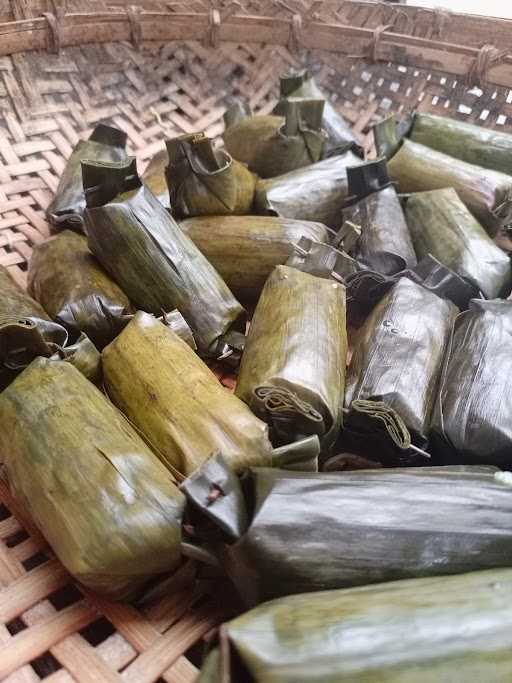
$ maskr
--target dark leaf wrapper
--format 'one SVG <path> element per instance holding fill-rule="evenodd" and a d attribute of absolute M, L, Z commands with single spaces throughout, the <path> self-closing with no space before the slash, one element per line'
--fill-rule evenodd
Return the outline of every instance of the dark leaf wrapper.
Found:
<path fill-rule="evenodd" d="M 142 176 L 142 181 L 151 191 L 160 202 L 166 209 L 171 209 L 169 191 L 166 178 L 166 169 L 169 163 L 169 157 L 166 149 L 164 149 L 154 155 L 144 172 Z"/>
<path fill-rule="evenodd" d="M 129 597 L 149 578 L 177 567 L 180 561 L 181 521 L 184 499 L 164 467 L 114 406 L 70 364 L 38 358 L 0 396 L 0 450 L 4 454 L 8 479 L 13 492 L 41 530 L 64 566 L 73 576 L 89 588 L 115 599 Z"/>
<path fill-rule="evenodd" d="M 305 435 L 317 434 L 326 447 L 335 439 L 341 425 L 347 347 L 345 297 L 345 286 L 325 279 L 321 279 L 285 266 L 277 266 L 267 281 L 252 320 L 240 369 L 236 392 L 271 428 L 271 437 L 274 443 L 287 443 Z"/>
<path fill-rule="evenodd" d="M 82 140 L 76 145 L 61 177 L 54 197 L 47 209 L 46 214 L 54 232 L 68 228 L 78 232 L 83 232 L 83 216 L 86 205 L 83 189 L 81 162 L 86 159 L 104 162 L 119 162 L 127 159 L 125 148 L 127 135 L 122 131 L 99 123 L 88 140 Z"/>
<path fill-rule="evenodd" d="M 220 337 L 225 334 L 236 324 L 243 324 L 245 312 L 216 271 L 149 190 L 141 183 L 136 173 L 135 159 L 125 164 L 112 165 L 83 163 L 84 181 L 88 205 L 85 216 L 89 247 L 95 256 L 137 307 L 158 316 L 163 312 L 177 308 L 190 326 L 200 351 L 204 353 L 215 353 L 215 347 Z"/>
<path fill-rule="evenodd" d="M 512 374 L 512 358 L 510 352 L 510 345 L 512 338 L 512 301 L 507 300 L 479 301 L 471 301 L 470 308 L 457 318 L 446 352 L 437 400 L 432 421 L 432 429 L 436 437 L 436 454 L 445 462 L 457 462 L 476 464 L 512 465 L 511 441 L 512 437 L 512 396 L 510 390 L 510 378 Z"/>
<path fill-rule="evenodd" d="M 71 338 L 76 339 L 83 331 L 100 350 L 113 339 L 123 327 L 126 316 L 132 312 L 130 303 L 127 297 L 114 281 L 106 274 L 88 249 L 87 240 L 84 236 L 68 231 L 64 232 L 34 247 L 29 265 L 28 282 L 28 290 L 56 322 L 66 328 Z"/>
<path fill-rule="evenodd" d="M 323 224 L 313 222 L 267 216 L 209 216 L 186 220 L 180 223 L 180 227 L 192 240 L 218 272 L 236 297 L 245 302 L 257 300 L 265 283 L 275 266 L 284 264 L 292 253 L 295 245 L 302 237 L 317 242 L 325 242 L 329 240 L 329 231 Z"/>

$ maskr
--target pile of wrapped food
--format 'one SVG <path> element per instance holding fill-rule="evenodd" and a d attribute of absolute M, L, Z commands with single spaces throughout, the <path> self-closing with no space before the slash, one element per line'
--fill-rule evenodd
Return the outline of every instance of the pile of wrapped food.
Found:
<path fill-rule="evenodd" d="M 512 227 L 512 136 L 420 112 L 400 121 L 391 116 L 374 127 L 378 158 L 368 162 L 349 128 L 306 71 L 281 78 L 281 97 L 272 115 L 253 115 L 244 102 L 234 102 L 226 112 L 222 148 L 200 132 L 169 139 L 140 178 L 122 131 L 102 124 L 74 149 L 47 214 L 55 235 L 35 247 L 28 271 L 28 295 L 0 271 L 0 449 L 8 482 L 67 569 L 80 583 L 113 599 L 134 599 L 161 577 L 168 577 L 190 556 L 231 583 L 247 612 L 224 625 L 203 664 L 201 682 L 396 681 L 503 681 L 512 679 L 512 504 L 512 313 L 510 259 L 503 246 Z M 236 376 L 235 392 L 223 386 L 210 368 L 220 364 Z"/>

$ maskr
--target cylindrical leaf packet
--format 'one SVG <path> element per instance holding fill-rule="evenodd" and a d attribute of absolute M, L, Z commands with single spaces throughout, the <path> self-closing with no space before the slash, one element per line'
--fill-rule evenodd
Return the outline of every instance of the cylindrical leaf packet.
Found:
<path fill-rule="evenodd" d="M 191 328 L 200 352 L 215 354 L 218 341 L 233 327 L 244 322 L 245 312 L 213 267 L 160 203 L 138 178 L 134 158 L 126 163 L 114 164 L 83 163 L 84 185 L 87 199 L 86 226 L 89 247 L 93 254 L 138 308 L 158 316 L 175 308 L 179 310 Z"/>
<path fill-rule="evenodd" d="M 105 387 L 110 398 L 144 437 L 166 466 L 185 477 L 191 474 L 215 452 L 220 452 L 235 471 L 248 466 L 272 466 L 272 447 L 268 437 L 268 426 L 256 417 L 244 403 L 221 384 L 212 372 L 187 344 L 162 323 L 149 314 L 138 312 L 120 335 L 103 351 L 102 360 Z"/>
<path fill-rule="evenodd" d="M 413 141 L 467 162 L 473 164 L 512 175 L 512 134 L 502 132 L 495 128 L 486 128 L 449 117 L 417 112 L 413 116 L 409 136 Z"/>
<path fill-rule="evenodd" d="M 234 583 L 245 604 L 250 606 L 285 595 L 349 587 L 400 579 L 455 574 L 467 571 L 512 566 L 512 499 L 510 483 L 504 482 L 496 468 L 446 467 L 407 467 L 403 468 L 320 473 L 287 472 L 275 469 L 253 468 L 243 482 L 245 507 L 232 486 L 233 494 L 208 504 L 206 495 L 200 508 L 216 524 L 217 509 L 230 512 L 230 528 L 236 529 L 236 519 L 241 520 L 238 535 L 229 538 L 216 553 L 224 570 Z M 188 498 L 198 483 L 201 491 L 208 491 L 208 470 L 211 466 L 208 462 L 203 468 L 201 479 L 184 482 L 183 489 Z M 209 488 L 215 485 L 219 473 L 212 471 Z"/>
<path fill-rule="evenodd" d="M 325 100 L 321 124 L 328 137 L 324 151 L 324 156 L 331 156 L 351 149 L 363 158 L 363 152 L 354 133 L 343 117 L 328 100 L 307 69 L 302 69 L 288 72 L 280 77 L 280 90 L 281 100 L 276 106 L 273 113 L 284 116 L 283 100 L 287 98 L 302 99 L 321 99 Z"/>
<path fill-rule="evenodd" d="M 170 196 L 165 173 L 169 162 L 169 158 L 166 148 L 155 154 L 150 161 L 142 176 L 142 180 L 145 186 L 148 187 L 155 196 L 166 209 L 171 209 L 170 204 Z"/>
<path fill-rule="evenodd" d="M 444 300 L 406 277 L 401 277 L 376 306 L 358 332 L 346 382 L 345 404 L 348 409 L 359 402 L 363 402 L 360 419 L 368 422 L 368 431 L 379 433 L 381 429 L 389 432 L 385 408 L 389 408 L 397 414 L 411 434 L 413 444 L 421 448 L 427 444 L 431 413 L 435 401 L 444 353 L 458 309 L 450 301 Z M 361 436 L 363 447 L 369 437 L 363 429 Z M 341 438 L 348 438 L 349 434 L 344 432 Z"/>
<path fill-rule="evenodd" d="M 277 599 L 262 605 L 224 624 L 219 631 L 220 643 L 207 656 L 196 683 L 236 683 L 243 680 L 249 683 L 317 683 L 321 682 L 363 683 L 391 681 L 403 683 L 431 683 L 436 680 L 457 683 L 473 679 L 476 671 L 481 682 L 499 683 L 512 677 L 511 626 L 512 570 L 496 569 L 453 576 L 405 580 L 359 588 L 304 594 Z"/>
<path fill-rule="evenodd" d="M 185 498 L 175 485 L 171 475 L 115 407 L 69 363 L 38 358 L 0 395 L 0 450 L 3 454 L 9 483 L 13 493 L 31 516 L 67 570 L 85 586 L 113 599 L 122 599 L 133 595 L 148 579 L 176 568 L 180 562 L 181 521 Z"/>
<path fill-rule="evenodd" d="M 345 221 L 333 243 L 337 248 L 342 248 L 353 258 L 369 269 L 387 275 L 392 275 L 416 265 L 417 261 L 414 248 L 399 198 L 388 176 L 385 158 L 347 168 L 349 202 L 343 210 L 343 217 Z M 346 229 L 348 223 L 359 232 L 355 238 Z"/>
<path fill-rule="evenodd" d="M 455 323 L 452 335 L 448 344 L 432 421 L 432 430 L 435 436 L 435 453 L 445 463 L 512 465 L 512 454 L 510 446 L 512 435 L 512 399 L 509 379 L 512 372 L 512 359 L 509 351 L 512 338 L 512 300 L 474 300 L 467 311 L 460 314 Z"/>
<path fill-rule="evenodd" d="M 412 194 L 406 202 L 406 216 L 418 259 L 430 254 L 451 269 L 474 284 L 486 298 L 492 299 L 510 291 L 511 275 L 510 259 L 492 240 L 460 199 L 453 187 Z"/>
<path fill-rule="evenodd" d="M 458 159 L 406 138 L 401 140 L 393 115 L 374 128 L 378 153 L 386 155 L 388 159 L 388 168 L 391 179 L 397 182 L 399 191 L 403 193 L 421 192 L 452 187 L 475 217 L 493 238 L 501 230 L 512 224 L 512 177 L 500 172 L 484 168 Z"/>
<path fill-rule="evenodd" d="M 132 312 L 129 300 L 120 288 L 101 267 L 89 250 L 86 237 L 67 230 L 35 246 L 30 260 L 28 276 L 28 290 L 54 320 L 66 328 L 72 339 L 76 339 L 83 331 L 100 350 L 115 337 L 123 326 L 123 319 Z"/>
<path fill-rule="evenodd" d="M 347 168 L 362 162 L 351 150 L 346 152 L 274 178 L 258 181 L 256 188 L 254 208 L 256 213 L 319 222 L 338 231 L 343 221 L 342 209 L 348 195 Z"/>
<path fill-rule="evenodd" d="M 195 133 L 167 140 L 166 144 L 169 161 L 166 171 L 166 178 L 172 212 L 178 218 L 186 218 L 203 215 L 225 215 L 234 214 L 243 215 L 251 212 L 254 196 L 256 178 L 244 165 L 235 160 L 223 150 L 214 150 L 211 140 L 202 133 Z"/>
<path fill-rule="evenodd" d="M 341 426 L 347 348 L 345 288 L 342 284 L 319 278 L 286 266 L 277 266 L 266 283 L 253 316 L 242 359 L 236 391 L 237 396 L 246 402 L 259 417 L 269 423 L 271 435 L 274 445 L 296 440 L 302 436 L 317 434 L 325 449 L 334 441 Z"/>
<path fill-rule="evenodd" d="M 182 221 L 179 226 L 192 240 L 217 271 L 237 298 L 244 302 L 257 300 L 265 283 L 275 266 L 284 264 L 301 238 L 307 238 L 315 242 L 326 242 L 330 240 L 329 230 L 322 223 L 268 216 L 205 216 Z"/>
<path fill-rule="evenodd" d="M 128 158 L 125 150 L 127 135 L 122 130 L 99 123 L 95 128 L 88 140 L 81 140 L 76 144 L 60 179 L 55 195 L 46 210 L 46 216 L 54 233 L 67 228 L 83 233 L 83 216 L 86 205 L 82 181 L 81 161 L 86 159 L 104 162 L 119 162 Z"/>
<path fill-rule="evenodd" d="M 270 178 L 281 175 L 316 162 L 322 159 L 327 136 L 321 127 L 324 105 L 324 99 L 299 99 L 289 98 L 281 101 L 280 106 L 282 116 L 267 115 L 241 116 L 237 106 L 236 116 L 228 110 L 225 116 L 226 127 L 223 137 L 226 149 L 235 159 L 246 164 L 248 168 L 262 178 Z"/>

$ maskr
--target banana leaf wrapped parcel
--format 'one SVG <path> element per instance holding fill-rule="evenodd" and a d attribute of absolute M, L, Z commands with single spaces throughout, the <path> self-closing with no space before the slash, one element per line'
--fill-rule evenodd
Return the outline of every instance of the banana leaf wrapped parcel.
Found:
<path fill-rule="evenodd" d="M 344 223 L 333 243 L 336 247 L 342 248 L 355 259 L 369 269 L 387 275 L 391 275 L 415 266 L 417 262 L 414 248 L 399 198 L 389 179 L 384 158 L 347 168 L 349 201 L 343 210 Z M 346 229 L 350 225 L 352 232 Z M 353 230 L 358 231 L 354 236 Z"/>
<path fill-rule="evenodd" d="M 348 194 L 347 167 L 354 166 L 361 162 L 360 158 L 350 150 L 343 154 L 330 157 L 309 166 L 269 179 L 259 180 L 256 186 L 254 203 L 255 213 L 323 223 L 331 229 L 338 230 L 343 222 L 342 209 Z"/>
<path fill-rule="evenodd" d="M 238 325 L 243 325 L 245 312 L 216 271 L 155 197 L 141 182 L 137 174 L 135 159 L 125 163 L 113 164 L 83 163 L 84 186 L 87 199 L 86 226 L 89 248 L 101 264 L 138 308 L 158 316 L 162 313 L 177 308 L 190 326 L 199 349 L 203 353 L 214 353 L 223 336 Z"/>
<path fill-rule="evenodd" d="M 142 180 L 145 186 L 148 187 L 155 196 L 166 209 L 170 209 L 170 197 L 166 177 L 166 169 L 169 163 L 169 156 L 165 148 L 154 155 L 145 170 L 142 176 Z"/>
<path fill-rule="evenodd" d="M 166 141 L 169 163 L 166 169 L 166 178 L 169 194 L 170 205 L 174 216 L 178 218 L 185 218 L 203 215 L 212 215 L 247 214 L 251 212 L 254 196 L 256 178 L 245 166 L 234 159 L 223 150 L 214 150 L 211 140 L 202 133 L 179 136 Z"/>
<path fill-rule="evenodd" d="M 512 463 L 511 441 L 512 437 L 512 397 L 510 391 L 510 378 L 512 374 L 512 359 L 509 351 L 512 338 L 512 300 L 475 300 L 470 303 L 470 309 L 458 315 L 447 349 L 432 421 L 436 455 L 445 463 L 491 464 L 510 467 Z"/>
<path fill-rule="evenodd" d="M 205 216 L 182 221 L 179 226 L 192 240 L 217 271 L 237 298 L 244 302 L 257 300 L 265 283 L 275 266 L 284 264 L 293 251 L 294 245 L 303 238 L 322 243 L 330 241 L 329 230 L 322 223 L 267 216 Z"/>
<path fill-rule="evenodd" d="M 422 192 L 452 187 L 475 217 L 492 237 L 512 224 L 512 176 L 456 159 L 448 155 L 406 138 L 402 140 L 393 115 L 376 125 L 374 130 L 378 154 L 387 157 L 390 177 L 397 182 L 399 191 L 403 193 Z"/>
<path fill-rule="evenodd" d="M 401 579 L 454 574 L 468 571 L 512 566 L 512 498 L 510 485 L 495 468 L 447 467 L 412 467 L 325 473 L 291 472 L 275 469 L 251 468 L 243 480 L 231 478 L 229 486 L 223 486 L 224 495 L 211 502 L 223 460 L 219 456 L 203 466 L 197 475 L 181 485 L 196 514 L 191 531 L 202 543 L 209 541 L 224 571 L 234 584 L 245 605 L 250 606 L 284 595 L 342 588 Z"/>
<path fill-rule="evenodd" d="M 301 437 L 316 434 L 327 448 L 336 437 L 341 425 L 347 349 L 345 288 L 342 284 L 319 278 L 286 266 L 277 266 L 267 281 L 257 305 L 251 324 L 242 358 L 236 390 L 236 395 L 248 404 L 257 416 L 269 423 L 272 441 L 276 445 L 296 440 Z"/>
<path fill-rule="evenodd" d="M 0 395 L 0 452 L 4 455 L 8 479 L 14 495 L 26 509 L 68 571 L 85 586 L 113 599 L 130 597 L 150 578 L 174 569 L 180 564 L 181 519 L 185 500 L 168 472 L 125 419 L 99 391 L 68 363 L 38 358 Z"/>
<path fill-rule="evenodd" d="M 356 443 L 360 440 L 363 447 L 373 448 L 375 457 L 384 435 L 391 438 L 397 447 L 406 452 L 411 444 L 424 449 L 428 441 L 431 412 L 435 401 L 444 353 L 458 309 L 450 301 L 444 300 L 408 278 L 402 276 L 373 310 L 359 331 L 354 344 L 354 350 L 346 381 L 345 405 L 353 415 L 347 417 L 346 424 L 341 438 L 345 441 L 352 440 Z M 397 422 L 401 432 L 396 435 Z M 373 437 L 377 443 L 370 442 Z"/>
<path fill-rule="evenodd" d="M 327 136 L 321 127 L 324 105 L 324 99 L 299 99 L 289 98 L 280 101 L 280 111 L 283 116 L 267 115 L 248 115 L 237 105 L 227 111 L 224 117 L 226 127 L 223 136 L 226 149 L 232 157 L 246 164 L 248 168 L 262 178 L 271 178 L 314 163 L 322 159 Z"/>
<path fill-rule="evenodd" d="M 110 398 L 144 437 L 166 466 L 183 477 L 193 473 L 213 452 L 221 451 L 234 470 L 249 466 L 272 466 L 272 446 L 268 438 L 268 427 L 252 413 L 246 405 L 220 383 L 211 371 L 186 343 L 164 325 L 148 314 L 139 311 L 124 330 L 102 353 L 105 388 Z"/>
<path fill-rule="evenodd" d="M 64 171 L 61 177 L 54 197 L 47 209 L 46 216 L 54 232 L 67 228 L 83 233 L 83 215 L 86 205 L 82 182 L 81 162 L 85 159 L 104 162 L 118 162 L 127 159 L 127 154 L 125 150 L 127 136 L 122 130 L 102 124 L 98 124 L 88 140 L 82 140 L 78 142 L 68 160 Z"/>
<path fill-rule="evenodd" d="M 30 260 L 28 278 L 28 291 L 39 302 L 55 321 L 64 326 L 72 338 L 77 338 L 82 331 L 101 349 L 115 337 L 122 327 L 124 319 L 133 311 L 126 295 L 101 267 L 88 249 L 86 237 L 67 230 L 46 241 L 35 246 Z"/>
<path fill-rule="evenodd" d="M 220 647 L 212 650 L 205 661 L 197 683 L 298 683 L 342 682 L 365 683 L 391 681 L 403 683 L 431 683 L 435 681 L 464 682 L 475 678 L 486 683 L 500 683 L 512 677 L 512 607 L 512 570 L 496 569 L 453 576 L 405 580 L 357 588 L 291 596 L 266 603 L 226 623 L 220 630 Z"/>
<path fill-rule="evenodd" d="M 466 207 L 452 187 L 437 190 L 412 194 L 406 202 L 406 216 L 418 259 L 430 254 L 475 285 L 486 298 L 491 299 L 510 292 L 511 274 L 510 259 L 492 240 Z"/>
<path fill-rule="evenodd" d="M 274 109 L 273 114 L 284 115 L 283 101 L 287 98 L 302 99 L 321 99 L 325 100 L 321 124 L 328 137 L 324 151 L 324 156 L 331 156 L 351 149 L 363 158 L 363 151 L 349 125 L 342 116 L 329 101 L 318 86 L 307 69 L 288 72 L 280 77 L 280 93 L 281 99 Z"/>

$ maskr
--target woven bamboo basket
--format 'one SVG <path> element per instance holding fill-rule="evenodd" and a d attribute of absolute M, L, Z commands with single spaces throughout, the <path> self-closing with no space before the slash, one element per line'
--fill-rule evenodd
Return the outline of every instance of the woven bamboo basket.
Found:
<path fill-rule="evenodd" d="M 73 146 L 100 121 L 109 121 L 128 133 L 130 152 L 139 156 L 141 170 L 166 137 L 202 129 L 214 137 L 222 131 L 222 114 L 229 95 L 245 96 L 256 111 L 269 112 L 275 104 L 278 74 L 292 67 L 308 66 L 351 124 L 369 155 L 372 151 L 371 124 L 389 111 L 406 112 L 415 108 L 512 132 L 512 21 L 460 15 L 386 3 L 297 0 L 262 0 L 163 2 L 140 0 L 136 6 L 116 0 L 94 1 L 0 0 L 0 261 L 23 286 L 32 247 L 50 234 L 43 214 Z M 175 581 L 178 590 L 141 608 L 109 603 L 76 587 L 41 536 L 10 496 L 7 485 L 0 480 L 0 679 L 14 683 L 49 683 L 148 682 L 189 683 L 196 678 L 201 648 L 213 628 L 226 616 L 225 608 L 194 581 L 194 566 L 185 564 Z"/>

